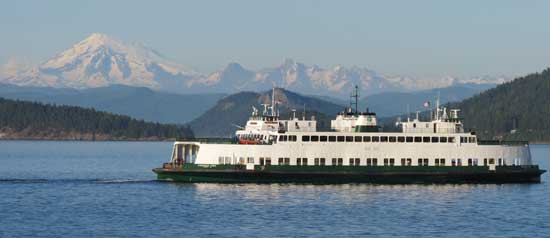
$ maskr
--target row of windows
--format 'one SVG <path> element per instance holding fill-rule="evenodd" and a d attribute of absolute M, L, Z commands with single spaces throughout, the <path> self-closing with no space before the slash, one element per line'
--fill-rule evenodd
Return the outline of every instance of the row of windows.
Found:
<path fill-rule="evenodd" d="M 363 160 L 359 158 L 349 158 L 348 163 L 349 166 L 359 166 L 363 165 L 370 166 L 378 166 L 378 158 L 367 158 Z M 428 158 L 419 158 L 415 161 L 417 166 L 427 166 L 431 165 L 438 166 L 446 166 L 446 158 L 435 158 L 432 165 Z M 399 166 L 413 166 L 413 158 L 401 158 Z M 327 161 L 326 158 L 313 158 L 313 165 L 320 166 L 325 166 Z M 382 162 L 384 166 L 395 166 L 396 161 L 395 158 L 383 158 Z M 298 166 L 305 166 L 310 165 L 308 162 L 308 158 L 296 158 L 295 164 Z M 332 158 L 330 162 L 332 166 L 344 166 L 343 158 Z M 277 159 L 278 165 L 290 165 L 290 157 L 281 157 Z M 218 159 L 218 164 L 233 164 L 230 157 L 224 157 L 220 156 Z M 267 165 L 271 165 L 271 157 L 260 157 L 259 164 L 262 166 Z M 450 166 L 463 166 L 463 160 L 459 158 L 451 160 Z M 466 160 L 468 166 L 478 166 L 478 158 L 470 158 Z M 483 158 L 483 165 L 486 166 L 495 164 L 495 158 Z M 506 165 L 505 160 L 499 157 L 497 161 L 499 166 Z M 255 163 L 254 157 L 246 157 L 246 163 Z M 241 156 L 238 161 L 239 164 L 244 164 L 245 158 Z M 364 160 L 364 163 L 360 162 Z"/>
<path fill-rule="evenodd" d="M 455 143 L 455 137 L 417 136 L 326 136 L 308 135 L 304 135 L 300 137 L 302 142 L 379 142 L 386 143 L 384 142 L 395 143 Z M 296 141 L 296 135 L 279 135 L 279 141 Z M 476 143 L 476 137 L 460 137 L 461 143 Z"/>

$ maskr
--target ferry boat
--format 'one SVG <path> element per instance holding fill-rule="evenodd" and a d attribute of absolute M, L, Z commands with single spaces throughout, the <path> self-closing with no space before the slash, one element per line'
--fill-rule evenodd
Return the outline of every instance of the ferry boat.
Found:
<path fill-rule="evenodd" d="M 429 183 L 538 183 L 544 171 L 532 162 L 528 141 L 480 141 L 474 132 L 465 132 L 458 109 L 448 110 L 437 103 L 429 120 L 421 121 L 417 113 L 416 118 L 398 122 L 402 132 L 381 132 L 377 124 L 376 114 L 372 112 L 358 112 L 357 107 L 357 91 L 355 91 L 355 111 L 351 106 L 340 113 L 331 122 L 331 131 L 318 131 L 315 118 L 297 118 L 295 114 L 289 119 L 281 119 L 277 110 L 274 89 L 271 105 L 265 104 L 262 112 L 255 108 L 245 126 L 237 130 L 233 139 L 201 139 L 181 140 L 174 143 L 171 159 L 160 168 L 153 169 L 159 180 L 183 182 L 250 183 L 303 183 L 324 184 L 347 183 L 375 183 L 394 184 Z"/>

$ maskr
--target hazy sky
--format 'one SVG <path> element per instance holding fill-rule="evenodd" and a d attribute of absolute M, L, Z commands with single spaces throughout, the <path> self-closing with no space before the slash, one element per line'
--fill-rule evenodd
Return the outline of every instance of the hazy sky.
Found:
<path fill-rule="evenodd" d="M 27 57 L 37 64 L 95 32 L 102 32 L 126 41 L 140 41 L 178 62 L 206 72 L 216 69 L 234 60 L 251 69 L 279 65 L 286 56 L 308 64 L 327 66 L 336 64 L 365 66 L 387 75 L 405 75 L 425 77 L 435 77 L 449 75 L 464 77 L 479 75 L 503 75 L 512 76 L 539 71 L 550 65 L 550 1 L 442 1 L 365 1 L 284 1 L 280 0 L 220 1 L 140 1 L 132 0 L 86 1 L 82 0 L 52 1 L 0 0 L 0 63 L 11 57 Z"/>

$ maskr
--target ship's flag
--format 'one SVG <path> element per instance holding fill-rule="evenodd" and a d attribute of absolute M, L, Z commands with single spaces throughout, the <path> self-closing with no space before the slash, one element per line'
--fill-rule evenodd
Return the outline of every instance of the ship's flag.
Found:
<path fill-rule="evenodd" d="M 431 102 L 427 101 L 425 102 L 424 102 L 423 106 L 427 108 L 430 107 L 430 103 Z"/>

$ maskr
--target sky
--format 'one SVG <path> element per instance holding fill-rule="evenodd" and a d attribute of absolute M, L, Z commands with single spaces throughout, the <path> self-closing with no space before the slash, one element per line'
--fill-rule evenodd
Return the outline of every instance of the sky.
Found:
<path fill-rule="evenodd" d="M 363 66 L 383 74 L 419 77 L 438 77 L 445 76 L 470 77 L 487 75 L 498 76 L 517 76 L 542 70 L 550 65 L 550 1 L 466 1 L 422 1 L 393 1 L 341 0 L 337 1 L 277 0 L 268 1 L 254 0 L 215 1 L 211 0 L 183 1 L 93 0 L 60 0 L 56 1 L 0 0 L 0 64 L 13 57 L 25 58 L 35 63 L 40 63 L 96 32 L 104 33 L 128 42 L 141 42 L 177 62 L 204 72 L 211 72 L 231 62 L 238 62 L 248 69 L 258 69 L 280 65 L 286 57 L 309 65 L 314 64 L 325 67 L 340 64 L 346 66 Z"/>

